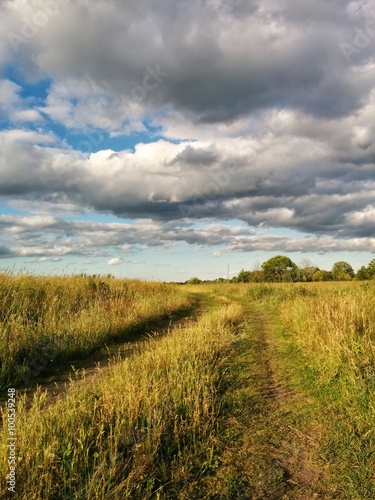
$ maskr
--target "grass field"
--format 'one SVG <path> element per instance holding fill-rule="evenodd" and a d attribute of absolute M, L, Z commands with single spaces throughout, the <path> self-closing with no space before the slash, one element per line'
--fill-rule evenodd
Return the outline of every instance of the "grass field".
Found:
<path fill-rule="evenodd" d="M 148 498 L 267 499 L 375 499 L 375 283 L 257 284 L 174 285 L 82 277 L 50 278 L 3 275 L 1 279 L 1 353 L 3 392 L 6 398 L 6 387 L 16 387 L 17 462 L 16 467 L 17 499 L 144 499 Z M 23 393 L 24 373 L 32 367 L 33 353 L 41 340 L 54 347 L 48 368 L 51 372 L 73 355 L 92 356 L 101 345 L 132 340 L 134 331 L 148 334 L 167 316 L 171 327 L 162 334 L 145 337 L 128 356 L 113 356 L 108 367 L 87 378 L 73 373 L 69 385 L 55 398 L 43 386 L 31 393 Z M 5 475 L 9 473 L 6 408 L 4 403 L 0 461 L 0 498 L 8 498 Z M 175 324 L 173 315 L 183 313 L 190 318 Z M 34 369 L 32 376 L 37 382 L 40 373 Z"/>
<path fill-rule="evenodd" d="M 0 387 L 30 382 L 42 372 L 51 368 L 51 362 L 60 363 L 67 362 L 74 357 L 84 356 L 114 340 L 124 340 L 168 316 L 171 316 L 191 307 L 191 297 L 181 293 L 176 287 L 159 283 L 147 283 L 138 281 L 118 280 L 109 278 L 57 277 L 50 278 L 5 274 L 0 276 Z"/>

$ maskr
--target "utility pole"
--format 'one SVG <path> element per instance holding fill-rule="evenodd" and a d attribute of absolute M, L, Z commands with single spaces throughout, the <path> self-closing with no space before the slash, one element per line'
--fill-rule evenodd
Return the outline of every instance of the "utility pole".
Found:
<path fill-rule="evenodd" d="M 227 270 L 227 278 L 229 282 L 229 275 L 230 277 L 229 269 L 229 265 L 228 263 Z"/>

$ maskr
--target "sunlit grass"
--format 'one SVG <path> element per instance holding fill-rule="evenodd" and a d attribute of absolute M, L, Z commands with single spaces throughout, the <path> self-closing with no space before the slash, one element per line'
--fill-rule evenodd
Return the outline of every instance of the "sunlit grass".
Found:
<path fill-rule="evenodd" d="M 217 396 L 217 388 L 220 381 L 220 367 L 236 327 L 243 317 L 243 309 L 238 304 L 229 304 L 207 313 L 196 324 L 183 328 L 177 328 L 165 337 L 150 340 L 139 348 L 139 352 L 113 366 L 113 371 L 103 374 L 92 383 L 77 381 L 72 383 L 64 398 L 51 404 L 43 392 L 36 392 L 31 408 L 27 410 L 25 396 L 19 401 L 17 409 L 17 429 L 18 447 L 17 482 L 22 492 L 18 498 L 29 500 L 47 498 L 121 499 L 125 498 L 144 499 L 156 490 L 160 492 L 172 482 L 175 489 L 188 478 L 192 468 L 191 457 L 206 451 L 205 446 L 215 429 L 215 420 L 220 402 Z M 2 451 L 0 464 L 1 491 L 5 490 L 4 480 L 7 468 L 5 436 L 1 444 Z"/>
<path fill-rule="evenodd" d="M 321 452 L 329 465 L 327 471 L 332 490 L 338 497 L 347 499 L 356 498 L 375 498 L 375 428 L 375 287 L 373 283 L 361 284 L 351 284 L 344 286 L 328 286 L 315 288 L 316 294 L 305 297 L 295 297 L 284 302 L 280 308 L 285 327 L 285 344 L 290 365 L 294 368 L 297 384 L 313 397 L 316 405 L 316 417 L 324 430 L 325 439 L 321 445 Z"/>
<path fill-rule="evenodd" d="M 184 307 L 188 307 L 190 302 L 188 295 L 172 285 L 105 278 L 89 278 L 81 276 L 65 277 L 37 277 L 26 275 L 2 274 L 0 278 L 0 386 L 21 384 L 39 373 L 41 368 L 52 361 L 64 361 L 75 355 L 83 355 L 119 337 L 124 338 L 151 321 L 176 312 Z"/>
<path fill-rule="evenodd" d="M 276 367 L 280 377 L 292 384 L 299 412 L 295 419 L 303 426 L 320 429 L 316 438 L 317 462 L 322 464 L 323 489 L 334 498 L 375 498 L 375 430 L 375 283 L 205 284 L 180 286 L 103 278 L 70 277 L 54 278 L 2 275 L 0 293 L 2 381 L 14 386 L 42 342 L 45 350 L 50 344 L 62 361 L 75 353 L 84 355 L 97 347 L 117 338 L 125 340 L 151 320 L 158 321 L 192 304 L 192 297 L 198 297 L 205 312 L 198 322 L 172 330 L 166 335 L 139 344 L 128 359 L 115 359 L 111 368 L 88 382 L 78 376 L 57 402 L 41 391 L 35 393 L 33 403 L 20 396 L 17 408 L 17 484 L 21 499 L 54 498 L 58 499 L 187 498 L 185 492 L 204 493 L 202 478 L 211 475 L 214 483 L 205 482 L 213 491 L 220 492 L 225 484 L 233 486 L 233 496 L 244 491 L 235 481 L 215 473 L 221 467 L 219 424 L 224 406 L 227 418 L 245 403 L 235 391 L 235 379 L 226 378 L 229 366 L 250 370 L 239 377 L 244 382 L 251 379 L 254 387 L 245 388 L 249 393 L 262 395 L 261 386 L 257 387 L 257 369 L 269 377 L 266 361 Z M 252 354 L 253 363 L 244 363 L 235 330 L 246 324 L 248 314 L 253 315 L 251 325 L 241 333 L 248 346 L 259 347 Z M 267 434 L 270 423 L 266 414 L 257 415 L 253 397 L 246 401 L 249 418 L 259 418 L 259 432 Z M 4 493 L 8 465 L 5 433 L 1 442 L 0 485 Z M 261 331 L 263 316 L 281 318 L 283 328 Z M 246 458 L 248 464 L 259 465 L 256 454 Z M 280 413 L 280 428 L 288 424 L 287 417 Z M 225 386 L 225 402 L 221 398 L 220 387 Z M 255 429 L 241 429 L 245 436 Z"/>

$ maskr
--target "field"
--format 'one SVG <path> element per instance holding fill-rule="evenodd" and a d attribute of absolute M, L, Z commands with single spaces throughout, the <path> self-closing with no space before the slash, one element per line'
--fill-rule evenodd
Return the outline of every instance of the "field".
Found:
<path fill-rule="evenodd" d="M 11 498 L 11 479 L 15 484 L 16 498 L 27 500 L 52 499 L 262 499 L 375 499 L 375 283 L 237 284 L 172 285 L 96 277 L 41 277 L 4 274 L 0 276 L 0 340 L 2 419 L 0 466 L 0 498 Z M 15 398 L 15 450 L 11 465 L 9 441 L 13 427 L 9 426 L 13 394 Z M 14 476 L 8 476 L 12 464 Z"/>

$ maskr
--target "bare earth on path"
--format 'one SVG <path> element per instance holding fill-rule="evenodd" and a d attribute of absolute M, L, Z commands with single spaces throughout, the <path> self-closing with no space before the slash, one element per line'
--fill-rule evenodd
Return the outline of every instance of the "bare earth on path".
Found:
<path fill-rule="evenodd" d="M 324 491 L 321 480 L 324 474 L 324 469 L 315 457 L 321 432 L 318 426 L 312 422 L 301 421 L 300 410 L 311 402 L 303 395 L 299 394 L 288 386 L 287 375 L 279 363 L 276 315 L 269 307 L 257 304 L 248 307 L 248 318 L 247 325 L 238 337 L 226 368 L 226 379 L 223 390 L 223 418 L 220 425 L 221 438 L 217 445 L 217 472 L 205 480 L 205 498 L 218 500 L 231 499 L 294 499 L 305 500 L 333 498 Z"/>

